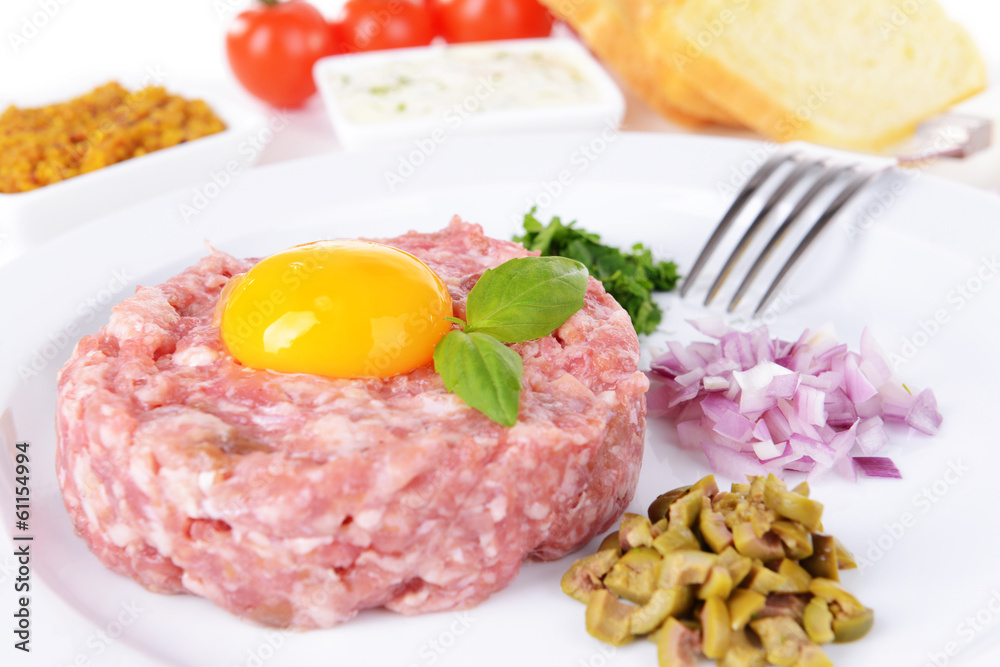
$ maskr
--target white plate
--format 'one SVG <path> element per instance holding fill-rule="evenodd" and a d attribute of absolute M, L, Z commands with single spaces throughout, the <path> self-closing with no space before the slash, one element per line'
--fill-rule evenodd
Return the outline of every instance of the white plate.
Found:
<path fill-rule="evenodd" d="M 226 129 L 215 134 L 108 166 L 104 168 L 23 193 L 0 193 L 0 265 L 8 262 L 41 243 L 88 219 L 185 185 L 194 186 L 188 193 L 189 219 L 200 214 L 199 205 L 216 197 L 233 179 L 253 165 L 256 161 L 267 138 L 267 121 L 262 115 L 220 91 L 217 86 L 209 88 L 197 84 L 172 82 L 166 86 L 170 93 L 203 99 L 226 124 Z M 20 107 L 31 107 L 57 103 L 86 92 L 94 87 L 83 86 L 60 99 L 35 99 L 17 100 Z"/>
<path fill-rule="evenodd" d="M 6 630 L 0 662 L 39 665 L 380 665 L 540 665 L 649 667 L 656 664 L 655 648 L 644 640 L 614 651 L 584 633 L 583 606 L 559 592 L 559 578 L 571 561 L 527 563 L 512 585 L 472 611 L 406 618 L 374 610 L 337 629 L 304 633 L 276 633 L 239 620 L 196 596 L 160 596 L 106 570 L 72 532 L 53 474 L 55 375 L 79 334 L 94 332 L 135 284 L 156 284 L 205 254 L 204 241 L 239 255 L 265 254 L 301 242 L 332 236 L 379 236 L 442 227 L 456 211 L 501 238 L 511 235 L 522 212 L 541 197 L 545 215 L 557 213 L 624 245 L 642 239 L 660 256 L 677 258 L 683 273 L 730 198 L 724 186 L 740 165 L 761 157 L 764 145 L 724 140 L 627 134 L 603 143 L 586 134 L 471 138 L 452 141 L 391 194 L 383 175 L 398 162 L 398 148 L 350 156 L 327 156 L 258 169 L 238 181 L 191 225 L 183 225 L 174 213 L 185 192 L 159 197 L 76 229 L 1 270 L 0 311 L 7 316 L 0 362 L 0 433 L 11 461 L 15 438 L 31 441 L 32 652 L 26 661 Z M 927 176 L 905 186 L 859 237 L 847 244 L 846 226 L 859 220 L 849 211 L 794 280 L 792 303 L 776 315 L 772 329 L 785 337 L 833 321 L 842 339 L 856 348 L 863 326 L 869 325 L 888 352 L 896 352 L 906 336 L 920 349 L 898 372 L 913 387 L 933 386 L 946 421 L 936 438 L 896 430 L 888 448 L 905 480 L 863 480 L 856 485 L 828 477 L 813 492 L 826 505 L 825 526 L 871 565 L 843 575 L 847 586 L 876 611 L 876 626 L 861 643 L 827 648 L 836 665 L 867 666 L 949 664 L 996 664 L 1000 626 L 996 478 L 1000 456 L 996 443 L 998 295 L 994 252 L 1000 247 L 1000 199 Z M 639 512 L 659 493 L 706 474 L 705 461 L 670 442 L 669 428 L 656 422 L 649 430 L 643 471 L 632 510 Z M 664 330 L 686 340 L 693 335 L 679 318 L 704 311 L 670 296 Z M 0 555 L 0 615 L 11 625 L 14 561 Z M 0 480 L 3 530 L 13 529 L 12 468 L 5 463 Z M 934 335 L 919 335 L 922 326 L 944 313 Z M 34 358 L 39 374 L 19 378 Z M 965 301 L 956 286 L 978 291 Z"/>

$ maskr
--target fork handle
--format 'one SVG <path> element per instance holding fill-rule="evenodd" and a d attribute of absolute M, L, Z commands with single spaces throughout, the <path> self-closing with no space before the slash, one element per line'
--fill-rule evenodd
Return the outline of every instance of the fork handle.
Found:
<path fill-rule="evenodd" d="M 963 158 L 985 149 L 991 145 L 993 124 L 990 119 L 959 113 L 949 113 L 936 116 L 919 125 L 912 137 L 896 148 L 897 160 L 901 166 L 908 167 L 917 166 L 922 163 L 943 157 Z"/>

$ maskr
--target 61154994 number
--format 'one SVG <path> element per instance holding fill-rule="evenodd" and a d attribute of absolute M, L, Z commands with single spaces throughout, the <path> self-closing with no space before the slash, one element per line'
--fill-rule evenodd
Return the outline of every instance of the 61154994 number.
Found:
<path fill-rule="evenodd" d="M 29 529 L 30 515 L 30 472 L 29 443 L 22 442 L 15 445 L 16 453 L 14 458 L 15 484 L 14 494 L 15 524 L 16 532 L 13 538 L 15 545 L 14 553 L 18 568 L 14 583 L 14 589 L 17 596 L 14 615 L 15 625 L 14 631 L 15 639 L 14 647 L 25 652 L 30 651 L 30 577 L 31 543 L 33 536 L 25 534 Z"/>

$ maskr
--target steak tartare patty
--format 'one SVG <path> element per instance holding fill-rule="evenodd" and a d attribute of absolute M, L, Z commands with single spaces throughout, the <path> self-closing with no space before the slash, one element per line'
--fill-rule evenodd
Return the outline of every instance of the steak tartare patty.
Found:
<path fill-rule="evenodd" d="M 157 592 L 197 594 L 242 617 L 278 627 L 322 628 L 350 619 L 361 609 L 381 606 L 406 614 L 473 606 L 509 583 L 525 558 L 556 559 L 576 549 L 618 520 L 634 494 L 642 458 L 647 380 L 638 369 L 639 342 L 626 312 L 591 277 L 583 307 L 547 338 L 511 346 L 523 357 L 524 371 L 518 423 L 508 430 L 448 394 L 431 364 L 389 379 L 338 379 L 306 374 L 285 374 L 243 367 L 227 352 L 212 318 L 221 290 L 231 276 L 249 269 L 254 262 L 216 252 L 157 287 L 143 287 L 116 307 L 107 326 L 81 340 L 59 376 L 57 472 L 66 506 L 78 533 L 105 565 Z M 484 270 L 528 253 L 521 245 L 485 237 L 480 227 L 454 219 L 446 229 L 430 234 L 411 233 L 380 241 L 411 253 L 429 265 L 449 287 L 457 316 L 463 316 L 467 294 Z"/>

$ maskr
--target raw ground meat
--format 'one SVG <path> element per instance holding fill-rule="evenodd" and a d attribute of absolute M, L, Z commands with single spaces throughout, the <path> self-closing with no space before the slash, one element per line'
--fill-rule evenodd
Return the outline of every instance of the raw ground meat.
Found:
<path fill-rule="evenodd" d="M 348 620 L 362 609 L 381 606 L 406 614 L 473 606 L 511 582 L 524 558 L 555 559 L 568 554 L 617 521 L 635 492 L 643 449 L 646 379 L 637 369 L 639 345 L 627 313 L 591 278 L 583 308 L 549 337 L 514 346 L 525 362 L 518 424 L 506 430 L 447 392 L 430 365 L 393 378 L 343 380 L 305 374 L 283 374 L 241 366 L 226 351 L 211 315 L 227 278 L 253 264 L 216 252 L 160 286 L 143 288 L 117 306 L 104 329 L 81 340 L 59 377 L 57 472 L 64 500 L 77 532 L 105 565 L 157 592 L 197 594 L 240 616 L 278 627 L 321 628 Z M 527 253 L 520 245 L 485 237 L 480 227 L 455 220 L 439 233 L 405 235 L 382 241 L 416 255 L 437 272 L 448 286 L 460 316 L 467 294 L 483 270 Z"/>

